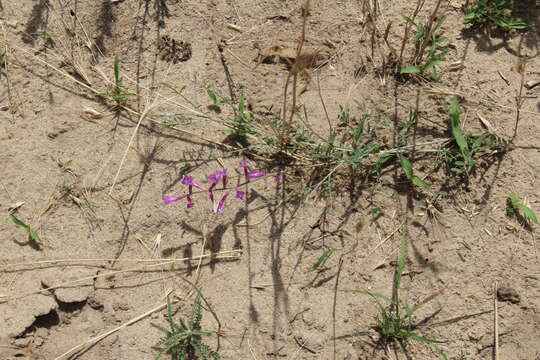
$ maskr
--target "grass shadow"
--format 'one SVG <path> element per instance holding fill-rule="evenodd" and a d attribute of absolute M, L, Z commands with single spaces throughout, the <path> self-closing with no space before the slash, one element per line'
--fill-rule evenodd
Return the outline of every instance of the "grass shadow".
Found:
<path fill-rule="evenodd" d="M 27 44 L 34 45 L 36 40 L 34 36 L 38 31 L 44 28 L 48 24 L 49 16 L 49 7 L 50 3 L 49 0 L 40 0 L 34 4 L 31 13 L 30 17 L 26 24 L 25 28 L 23 32 L 22 37 L 23 42 Z"/>

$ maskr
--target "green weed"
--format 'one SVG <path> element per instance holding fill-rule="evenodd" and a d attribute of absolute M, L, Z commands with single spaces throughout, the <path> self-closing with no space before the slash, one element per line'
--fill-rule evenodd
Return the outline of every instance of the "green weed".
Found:
<path fill-rule="evenodd" d="M 411 162 L 404 156 L 400 154 L 398 154 L 398 158 L 406 176 L 413 184 L 417 186 L 425 189 L 429 188 L 429 185 L 416 175 L 414 174 Z"/>
<path fill-rule="evenodd" d="M 529 22 L 517 19 L 512 13 L 512 0 L 477 0 L 464 10 L 465 14 L 464 22 L 477 25 L 494 24 L 505 30 L 516 29 L 525 29 L 531 26 Z"/>
<path fill-rule="evenodd" d="M 478 135 L 469 134 L 465 135 L 461 127 L 460 114 L 460 108 L 456 97 L 453 96 L 449 112 L 451 130 L 456 146 L 457 144 L 457 152 L 452 148 L 448 148 L 441 150 L 440 157 L 443 157 L 450 166 L 450 171 L 455 174 L 468 176 L 470 172 L 476 164 L 474 157 L 475 154 L 490 152 L 497 153 L 506 152 L 508 144 L 507 141 L 495 135 L 485 133 Z"/>
<path fill-rule="evenodd" d="M 28 238 L 37 243 L 38 243 L 42 242 L 38 234 L 37 230 L 28 225 L 14 215 L 13 214 L 9 214 L 9 215 L 11 219 L 17 226 L 22 228 L 26 230 L 28 237 Z"/>
<path fill-rule="evenodd" d="M 538 220 L 536 215 L 534 211 L 528 206 L 520 202 L 518 195 L 513 192 L 508 194 L 507 199 L 507 216 L 516 216 L 518 215 L 527 220 L 533 224 L 538 224 Z"/>
<path fill-rule="evenodd" d="M 218 109 L 222 104 L 221 100 L 220 100 L 215 92 L 211 89 L 207 89 L 207 94 L 213 102 L 214 103 L 210 106 Z"/>
<path fill-rule="evenodd" d="M 173 318 L 172 307 L 169 298 L 167 298 L 167 320 L 170 330 L 164 328 L 158 325 L 152 323 L 151 325 L 162 331 L 165 335 L 154 348 L 160 351 L 155 360 L 161 359 L 165 354 L 169 354 L 172 360 L 186 360 L 195 358 L 204 360 L 211 359 L 220 359 L 219 354 L 211 349 L 206 345 L 202 343 L 201 336 L 211 336 L 211 333 L 201 331 L 202 309 L 200 298 L 198 294 L 193 305 L 191 319 L 186 323 L 181 317 L 176 324 Z"/>
<path fill-rule="evenodd" d="M 415 35 L 411 42 L 415 44 L 415 55 L 413 61 L 414 65 L 398 69 L 398 72 L 402 74 L 422 74 L 430 72 L 430 78 L 436 81 L 442 76 L 437 72 L 437 65 L 443 61 L 450 49 L 448 46 L 448 38 L 441 35 L 441 27 L 446 19 L 446 15 L 441 17 L 434 26 L 430 21 L 416 23 L 409 17 L 402 15 L 405 20 L 415 27 Z M 423 59 L 427 48 L 427 54 L 424 61 Z"/>
<path fill-rule="evenodd" d="M 259 133 L 253 128 L 252 124 L 254 120 L 254 116 L 250 112 L 246 111 L 245 104 L 245 98 L 243 93 L 241 93 L 237 106 L 233 108 L 235 112 L 235 115 L 230 128 L 229 132 L 237 141 L 239 145 L 243 146 L 247 146 L 249 143 L 248 139 L 248 135 L 255 135 Z"/>
<path fill-rule="evenodd" d="M 339 250 L 335 248 L 331 248 L 326 250 L 325 250 L 321 256 L 319 258 L 312 266 L 309 270 L 303 274 L 307 274 L 317 270 L 324 266 L 331 255 L 337 251 Z"/>
<path fill-rule="evenodd" d="M 377 320 L 377 329 L 381 335 L 384 343 L 396 342 L 405 352 L 405 346 L 410 339 L 432 345 L 437 352 L 443 359 L 447 359 L 446 354 L 436 345 L 446 341 L 430 339 L 420 335 L 414 332 L 413 315 L 426 303 L 442 292 L 441 290 L 437 292 L 411 307 L 402 307 L 399 297 L 400 286 L 407 256 L 406 251 L 407 244 L 406 239 L 406 234 L 404 231 L 401 235 L 400 248 L 397 265 L 394 274 L 391 298 L 381 294 L 362 290 L 342 290 L 346 292 L 370 295 L 374 300 L 379 312 Z M 389 304 L 389 306 L 382 305 L 381 300 Z"/>
<path fill-rule="evenodd" d="M 137 95 L 129 92 L 123 83 L 121 76 L 121 68 L 119 59 L 116 54 L 114 62 L 114 85 L 110 85 L 105 93 L 101 93 L 98 95 L 106 97 L 114 101 L 116 107 L 120 107 L 124 105 L 125 101 L 128 97 Z"/>

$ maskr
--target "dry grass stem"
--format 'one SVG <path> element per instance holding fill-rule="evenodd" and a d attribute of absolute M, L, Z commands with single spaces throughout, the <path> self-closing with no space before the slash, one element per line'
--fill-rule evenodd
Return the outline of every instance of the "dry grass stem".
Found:
<path fill-rule="evenodd" d="M 498 306 L 497 297 L 498 287 L 498 283 L 499 282 L 495 281 L 494 286 L 493 300 L 494 312 L 494 360 L 499 360 L 499 338 L 498 317 Z"/>

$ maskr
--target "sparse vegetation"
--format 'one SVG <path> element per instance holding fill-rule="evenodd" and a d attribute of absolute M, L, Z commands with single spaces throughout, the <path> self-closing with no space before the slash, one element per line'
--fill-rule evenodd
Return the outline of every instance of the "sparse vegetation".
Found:
<path fill-rule="evenodd" d="M 461 175 L 468 176 L 470 172 L 476 164 L 473 156 L 480 153 L 497 154 L 503 153 L 507 150 L 508 142 L 493 134 L 485 133 L 478 135 L 471 135 L 473 134 L 464 135 L 461 125 L 459 103 L 455 96 L 452 100 L 449 111 L 451 129 L 454 140 L 457 147 L 457 151 L 451 148 L 443 149 L 438 156 L 443 157 L 449 166 L 450 171 L 457 175 Z"/>
<path fill-rule="evenodd" d="M 396 342 L 405 352 L 406 348 L 406 343 L 410 340 L 414 340 L 432 345 L 439 355 L 446 360 L 447 358 L 445 354 L 437 345 L 446 342 L 428 338 L 420 335 L 414 331 L 415 327 L 413 320 L 413 316 L 426 303 L 442 293 L 441 289 L 420 302 L 411 307 L 403 306 L 400 297 L 400 288 L 407 257 L 407 248 L 406 233 L 402 232 L 401 237 L 399 254 L 397 264 L 395 269 L 392 287 L 392 296 L 391 298 L 381 294 L 362 290 L 344 290 L 345 292 L 370 295 L 373 298 L 379 311 L 376 328 L 382 336 L 381 340 L 385 343 Z M 383 300 L 389 304 L 388 306 L 383 305 L 379 300 Z"/>
<path fill-rule="evenodd" d="M 520 216 L 527 221 L 533 224 L 538 224 L 538 220 L 536 215 L 534 211 L 528 206 L 521 202 L 520 202 L 519 198 L 517 194 L 513 192 L 508 194 L 507 201 L 507 216 Z"/>
<path fill-rule="evenodd" d="M 403 16 L 405 20 L 414 26 L 415 31 L 414 38 L 410 41 L 415 44 L 415 54 L 413 60 L 414 65 L 399 69 L 399 73 L 404 74 L 423 74 L 428 73 L 431 79 L 437 81 L 441 78 L 441 74 L 437 71 L 437 67 L 445 58 L 450 49 L 448 46 L 449 39 L 441 35 L 442 31 L 441 28 L 447 17 L 442 15 L 434 25 L 431 18 L 429 21 L 416 23 L 409 17 Z"/>
<path fill-rule="evenodd" d="M 28 236 L 29 239 L 39 244 L 41 241 L 40 237 L 37 230 L 28 225 L 13 214 L 9 214 L 10 217 L 13 222 L 19 227 L 23 228 L 26 232 Z"/>
<path fill-rule="evenodd" d="M 114 85 L 109 85 L 106 92 L 99 94 L 102 96 L 106 97 L 114 102 L 116 107 L 118 108 L 125 104 L 126 99 L 133 96 L 136 96 L 136 94 L 129 92 L 123 83 L 121 76 L 121 69 L 120 60 L 117 54 L 114 59 L 113 69 L 114 71 Z"/>
<path fill-rule="evenodd" d="M 202 309 L 199 294 L 195 299 L 192 309 L 192 313 L 190 318 L 187 322 L 180 318 L 176 323 L 173 317 L 172 306 L 167 296 L 167 321 L 169 330 L 159 325 L 151 324 L 166 335 L 158 343 L 155 348 L 160 351 L 155 360 L 161 359 L 165 355 L 170 355 L 171 360 L 180 360 L 199 359 L 203 360 L 216 359 L 220 358 L 218 353 L 202 342 L 202 336 L 211 336 L 210 332 L 201 331 Z"/>
<path fill-rule="evenodd" d="M 520 20 L 512 13 L 512 4 L 515 0 L 474 0 L 465 10 L 465 23 L 470 23 L 476 25 L 495 25 L 503 29 L 508 30 L 514 29 L 517 30 L 529 28 L 531 25 L 528 21 Z"/>

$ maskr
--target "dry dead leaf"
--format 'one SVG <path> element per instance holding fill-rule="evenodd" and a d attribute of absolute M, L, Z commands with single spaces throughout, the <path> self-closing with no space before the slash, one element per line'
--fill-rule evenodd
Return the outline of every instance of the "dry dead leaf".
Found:
<path fill-rule="evenodd" d="M 477 113 L 479 119 L 484 126 L 488 131 L 489 134 L 491 135 L 495 135 L 495 131 L 493 128 L 493 127 L 490 122 L 486 119 L 479 113 Z"/>
<path fill-rule="evenodd" d="M 25 202 L 23 201 L 21 201 L 14 204 L 9 207 L 8 208 L 8 212 L 11 213 L 15 212 L 17 210 L 25 204 Z"/>

